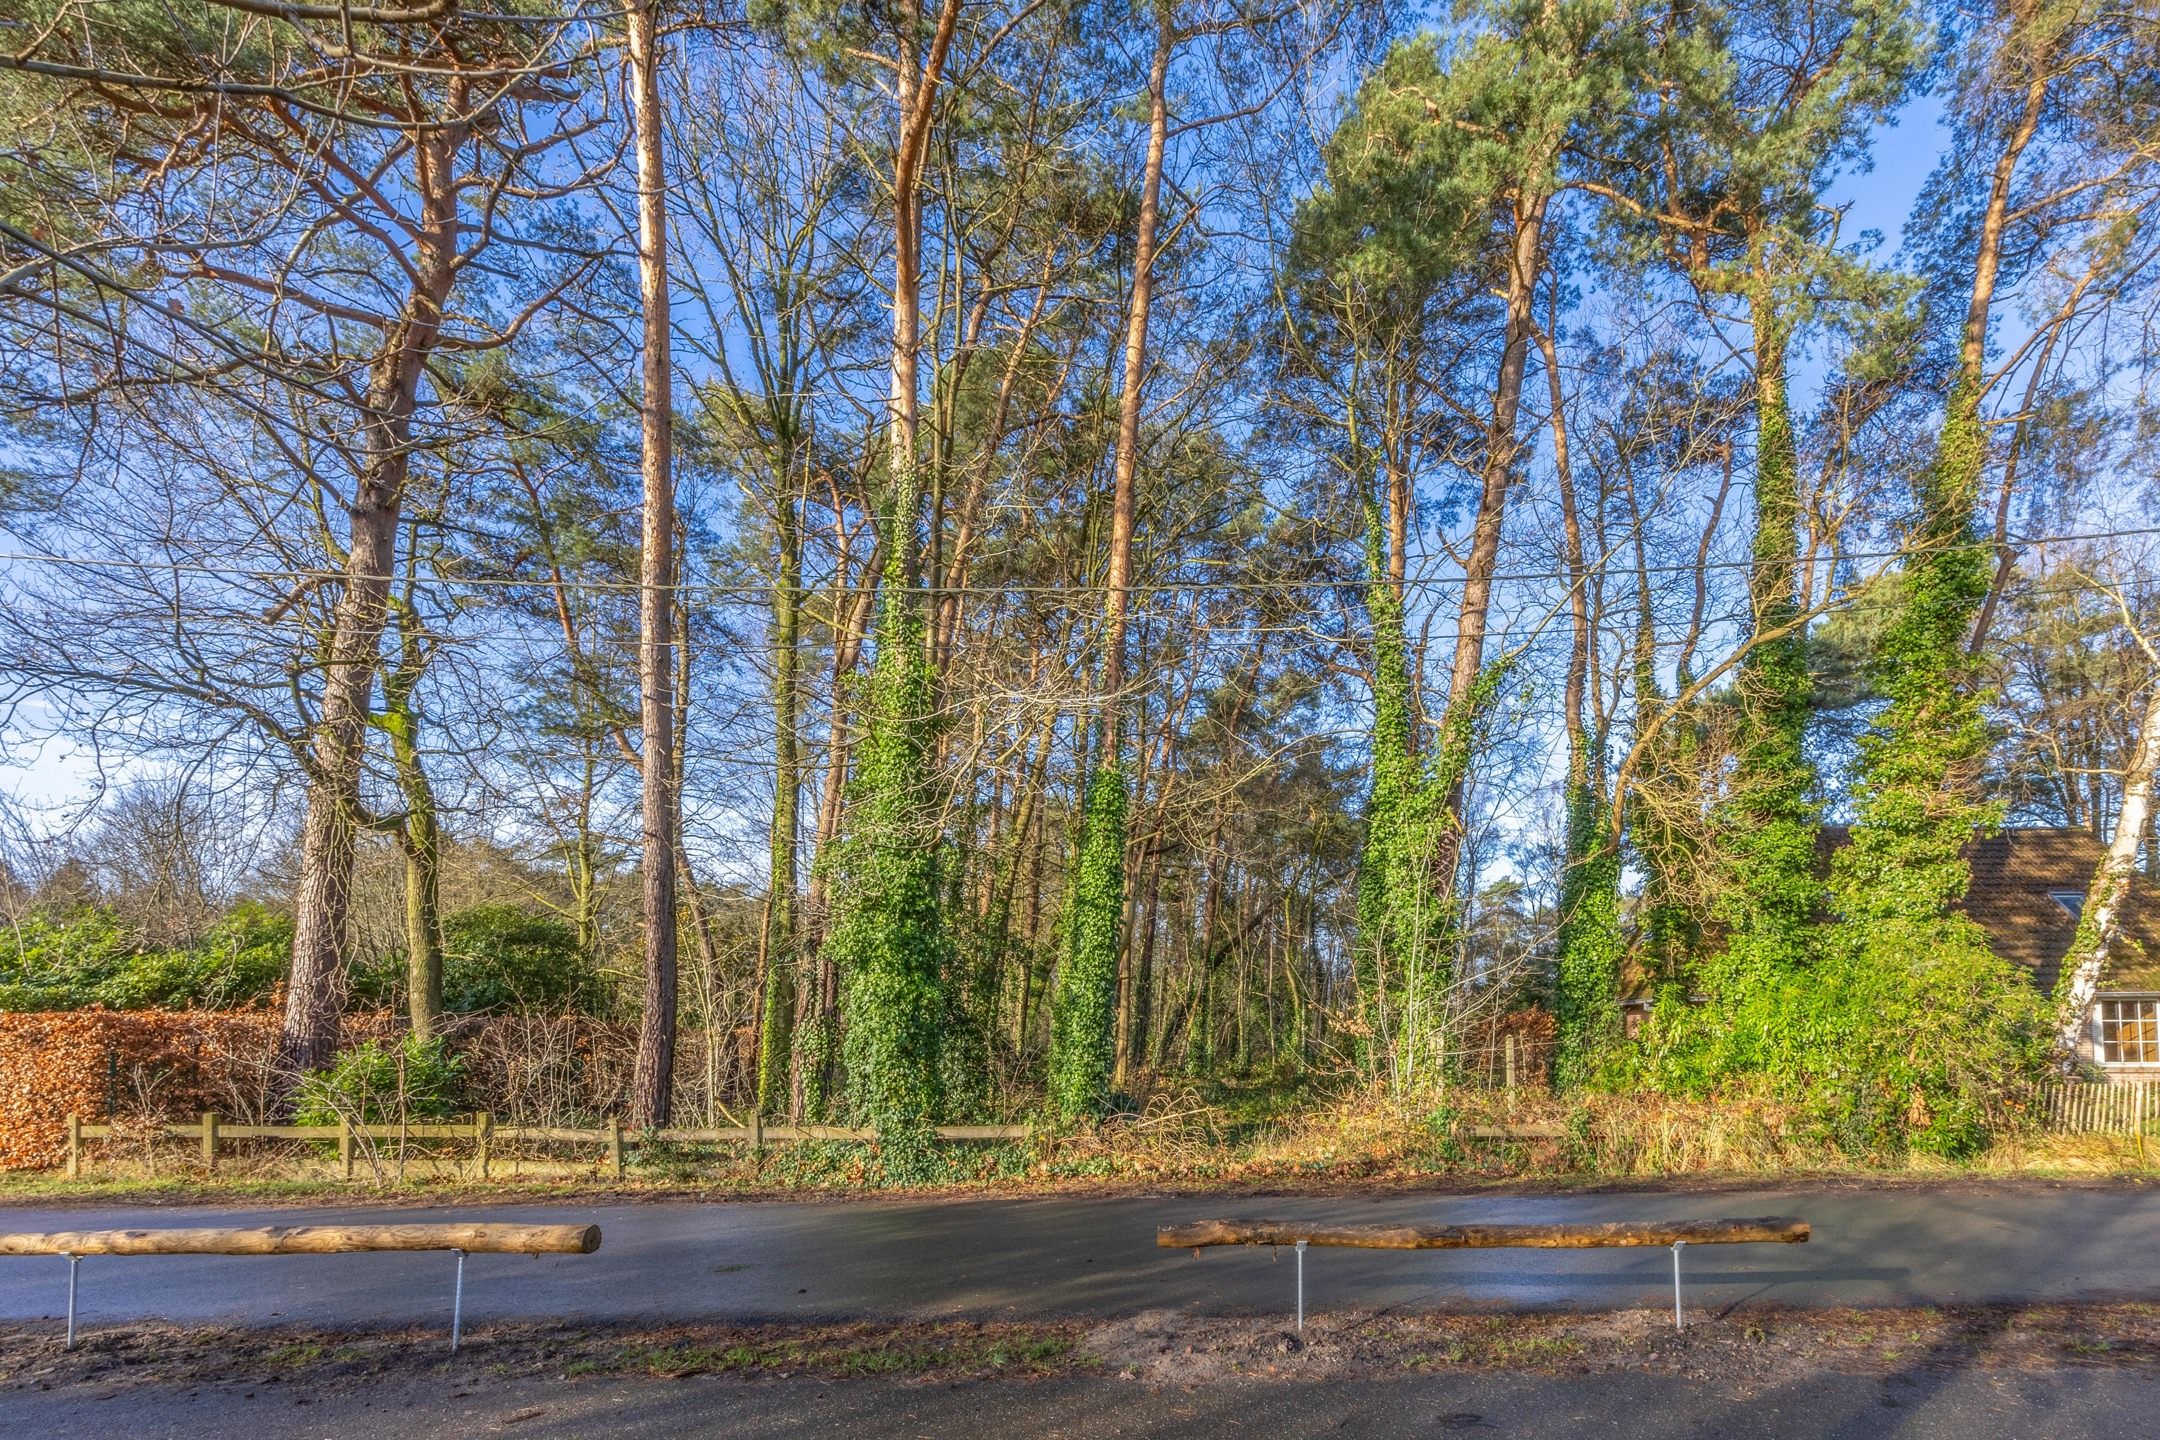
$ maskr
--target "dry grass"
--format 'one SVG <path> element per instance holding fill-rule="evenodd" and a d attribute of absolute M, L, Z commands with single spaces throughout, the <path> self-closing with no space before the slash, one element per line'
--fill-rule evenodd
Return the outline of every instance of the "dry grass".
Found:
<path fill-rule="evenodd" d="M 1858 1159 L 1815 1137 L 1799 1113 L 1765 1103 L 1686 1101 L 1653 1096 L 1597 1096 L 1562 1101 L 1540 1091 L 1463 1090 L 1438 1107 L 1410 1109 L 1372 1092 L 1285 1097 L 1265 1090 L 1213 1092 L 1184 1085 L 1156 1090 L 1137 1113 L 1019 1143 L 948 1146 L 946 1172 L 930 1191 L 1003 1193 L 1080 1189 L 1335 1189 L 1381 1185 L 1741 1181 L 1811 1176 L 1923 1178 L 2000 1177 L 2097 1178 L 2151 1176 L 2160 1161 L 2160 1139 L 2010 1133 L 1978 1158 L 1955 1164 L 1920 1156 Z M 358 1184 L 386 1192 L 623 1192 L 655 1195 L 846 1194 L 892 1191 L 874 1147 L 828 1143 L 772 1146 L 759 1155 L 736 1145 L 633 1148 L 626 1180 L 614 1179 L 597 1145 L 514 1152 L 498 1143 L 491 1182 L 477 1182 L 468 1143 L 415 1146 L 402 1163 L 361 1164 Z M 132 1136 L 90 1152 L 91 1175 L 75 1183 L 52 1176 L 0 1176 L 0 1199 L 223 1193 L 345 1193 L 332 1156 L 320 1146 L 269 1144 L 233 1146 L 221 1155 L 219 1176 L 204 1177 L 191 1140 L 156 1143 Z"/>

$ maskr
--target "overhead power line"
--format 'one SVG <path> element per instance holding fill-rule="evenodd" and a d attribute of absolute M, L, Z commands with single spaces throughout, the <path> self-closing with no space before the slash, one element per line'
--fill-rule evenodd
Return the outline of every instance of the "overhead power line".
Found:
<path fill-rule="evenodd" d="M 31 565 L 158 574 L 181 574 L 237 581 L 250 580 L 292 585 L 343 582 L 349 578 L 343 570 L 229 566 L 190 561 L 165 561 L 20 551 L 0 553 L 0 565 Z M 1245 579 L 1229 578 L 1137 582 L 1125 588 L 1131 594 L 1278 593 L 1335 589 L 1364 583 L 1357 578 Z M 437 575 L 412 578 L 410 583 L 433 589 L 517 590 L 636 594 L 643 588 L 638 581 Z M 1097 583 L 1072 584 L 917 586 L 917 592 L 926 596 L 1100 595 L 1110 587 Z M 776 583 L 683 581 L 660 588 L 679 595 L 748 600 L 768 598 L 781 589 Z M 2012 549 L 2160 535 L 2160 526 L 2010 538 L 2007 543 Z M 1694 573 L 1699 570 L 1748 570 L 1756 563 L 1750 559 L 1733 559 L 1640 566 L 1641 572 L 1661 575 Z M 1814 561 L 1835 563 L 1896 559 L 1915 551 L 1902 549 L 1816 554 Z M 1492 577 L 1495 584 L 1571 580 L 1568 570 L 1502 572 Z M 1404 579 L 1404 588 L 1421 591 L 1462 585 L 1462 576 L 1423 576 Z M 1639 567 L 1610 559 L 1589 569 L 1634 574 Z M 1952 548 L 1995 551 L 1999 544 L 1989 537 Z M 797 592 L 813 592 L 826 587 L 806 582 Z M 408 584 L 408 576 L 387 576 L 392 584 Z"/>

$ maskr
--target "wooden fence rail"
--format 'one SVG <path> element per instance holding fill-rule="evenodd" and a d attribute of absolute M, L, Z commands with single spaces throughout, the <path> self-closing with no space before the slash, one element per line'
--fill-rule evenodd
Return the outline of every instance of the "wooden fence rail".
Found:
<path fill-rule="evenodd" d="M 747 1144 L 755 1148 L 768 1144 L 821 1140 L 864 1142 L 877 1140 L 876 1130 L 826 1125 L 766 1126 L 756 1123 L 736 1127 L 628 1130 L 614 1117 L 602 1128 L 499 1125 L 484 1111 L 465 1122 L 382 1124 L 253 1125 L 230 1123 L 213 1113 L 204 1113 L 197 1123 L 171 1123 L 142 1127 L 150 1134 L 199 1140 L 205 1170 L 215 1173 L 220 1145 L 229 1140 L 262 1139 L 336 1142 L 344 1179 L 354 1177 L 356 1147 L 363 1142 L 395 1142 L 401 1154 L 411 1141 L 471 1141 L 474 1164 L 480 1178 L 489 1176 L 495 1146 L 502 1143 L 533 1145 L 579 1144 L 604 1146 L 615 1177 L 623 1176 L 626 1150 L 649 1144 Z M 111 1138 L 118 1126 L 85 1122 L 73 1113 L 65 1121 L 66 1173 L 71 1179 L 81 1175 L 84 1142 Z M 1033 1130 L 1027 1125 L 956 1125 L 937 1127 L 938 1138 L 950 1141 L 1028 1140 Z"/>
<path fill-rule="evenodd" d="M 2109 1134 L 2135 1136 L 2160 1133 L 2160 1079 L 2110 1082 L 2055 1081 L 2039 1088 L 2035 1109 L 2044 1130 L 2067 1134 Z"/>

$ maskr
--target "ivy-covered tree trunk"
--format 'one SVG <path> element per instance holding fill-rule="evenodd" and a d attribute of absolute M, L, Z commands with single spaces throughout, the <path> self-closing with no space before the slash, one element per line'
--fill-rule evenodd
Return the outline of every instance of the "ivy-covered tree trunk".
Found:
<path fill-rule="evenodd" d="M 1537 329 L 1536 337 L 1545 362 L 1556 483 L 1560 504 L 1572 636 L 1562 698 L 1568 762 L 1568 818 L 1559 903 L 1556 979 L 1557 1026 L 1552 1077 L 1556 1088 L 1569 1089 L 1589 1079 L 1620 1035 L 1619 991 L 1625 947 L 1619 904 L 1620 857 L 1618 828 L 1602 795 L 1607 744 L 1601 710 L 1593 724 L 1590 676 L 1595 648 L 1588 592 L 1589 579 L 1571 464 L 1566 401 L 1557 349 L 1549 326 Z"/>
<path fill-rule="evenodd" d="M 1459 911 L 1444 877 L 1459 829 L 1449 798 L 1460 791 L 1477 733 L 1505 674 L 1506 661 L 1488 665 L 1449 706 L 1435 751 L 1428 757 L 1414 752 L 1412 687 L 1401 596 L 1386 574 L 1378 503 L 1367 500 L 1368 611 L 1373 633 L 1374 716 L 1371 749 L 1372 777 L 1358 890 L 1360 991 L 1370 1059 L 1390 1066 L 1398 1090 L 1438 1083 L 1448 1050 L 1445 1033 L 1451 1003 L 1450 962 Z"/>
<path fill-rule="evenodd" d="M 917 576 L 921 489 L 918 443 L 921 325 L 922 170 L 936 111 L 936 92 L 958 19 L 958 0 L 945 0 L 928 40 L 912 24 L 901 33 L 896 100 L 900 117 L 892 176 L 893 274 L 887 443 L 891 482 L 874 664 L 866 699 L 858 775 L 850 788 L 852 833 L 842 845 L 828 954 L 841 984 L 843 1030 L 841 1048 L 850 1112 L 880 1133 L 890 1171 L 901 1178 L 926 1172 L 943 1103 L 941 1047 L 950 946 L 943 922 L 934 768 L 936 695 Z"/>
<path fill-rule="evenodd" d="M 1121 767 L 1099 763 L 1093 771 L 1084 806 L 1065 961 L 1061 964 L 1052 1018 L 1049 1097 L 1058 1114 L 1070 1118 L 1100 1113 L 1106 1100 L 1115 1050 L 1114 1033 L 1117 961 L 1123 926 L 1126 791 Z"/>
<path fill-rule="evenodd" d="M 1777 280 L 1762 276 L 1749 299 L 1755 344 L 1756 469 L 1754 546 L 1749 588 L 1754 632 L 1739 671 L 1737 763 L 1719 823 L 1723 875 L 1713 911 L 1728 930 L 1724 952 L 1705 970 L 1716 1020 L 1724 1022 L 1743 1012 L 1772 1025 L 1781 1023 L 1772 1006 L 1747 1006 L 1745 997 L 1761 993 L 1806 964 L 1822 887 L 1816 877 L 1819 814 L 1813 795 L 1816 777 L 1804 749 L 1812 693 L 1798 584 L 1799 481 L 1787 386 L 1789 327 L 1771 291 Z M 1758 1048 L 1740 1034 L 1743 1048 Z"/>
<path fill-rule="evenodd" d="M 1365 834 L 1358 881 L 1358 943 L 1355 966 L 1367 1064 L 1384 1065 L 1402 1028 L 1401 999 L 1412 988 L 1410 975 L 1424 963 L 1423 941 L 1437 901 L 1415 861 L 1430 848 L 1420 841 L 1420 820 L 1431 799 L 1414 747 L 1412 683 L 1400 591 L 1388 572 L 1379 507 L 1367 502 L 1367 609 L 1372 632 L 1373 718 L 1370 745 L 1371 782 L 1365 809 Z"/>
<path fill-rule="evenodd" d="M 1989 585 L 1986 558 L 1971 521 L 1986 447 L 1977 390 L 1962 383 L 1950 398 L 1935 463 L 1922 489 L 1920 520 L 1908 540 L 1897 606 L 1883 631 L 1872 666 L 1873 683 L 1887 702 L 1872 731 L 1861 740 L 1861 773 L 1852 842 L 1838 856 L 1833 879 L 1841 911 L 1849 921 L 1931 923 L 1948 918 L 1970 882 L 1964 847 L 1998 819 L 1996 808 L 1982 801 L 1979 782 L 1990 738 L 1977 691 L 1979 667 L 1964 644 Z"/>
<path fill-rule="evenodd" d="M 444 947 L 440 919 L 441 838 L 437 804 L 420 750 L 420 718 L 412 696 L 429 657 L 414 605 L 412 584 L 396 603 L 399 645 L 398 662 L 385 671 L 383 709 L 375 724 L 389 735 L 403 813 L 395 832 L 403 856 L 408 1016 L 413 1034 L 424 1041 L 434 1035 L 442 1015 Z"/>
<path fill-rule="evenodd" d="M 932 689 L 917 591 L 904 573 L 905 530 L 888 549 L 858 772 L 849 789 L 851 833 L 841 846 L 827 954 L 842 979 L 843 1055 L 850 1111 L 858 1122 L 878 1130 L 896 1172 L 905 1173 L 924 1159 L 943 1106 L 940 1055 L 948 945 L 943 920 L 931 763 Z M 913 490 L 904 484 L 894 514 L 913 516 Z"/>

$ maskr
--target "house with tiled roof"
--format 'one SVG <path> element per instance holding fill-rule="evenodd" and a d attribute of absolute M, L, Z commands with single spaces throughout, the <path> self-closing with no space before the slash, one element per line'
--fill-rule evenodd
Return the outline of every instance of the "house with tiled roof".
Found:
<path fill-rule="evenodd" d="M 1988 933 L 1992 950 L 2029 972 L 2043 993 L 2053 995 L 2073 941 L 2088 888 L 2105 855 L 2105 844 L 2085 828 L 2008 828 L 1967 848 L 1971 877 L 1962 909 Z M 2137 875 L 2121 918 L 2122 934 L 2101 977 L 2083 1032 L 2080 1057 L 2112 1074 L 2143 1077 L 2160 1076 L 2160 887 Z"/>

